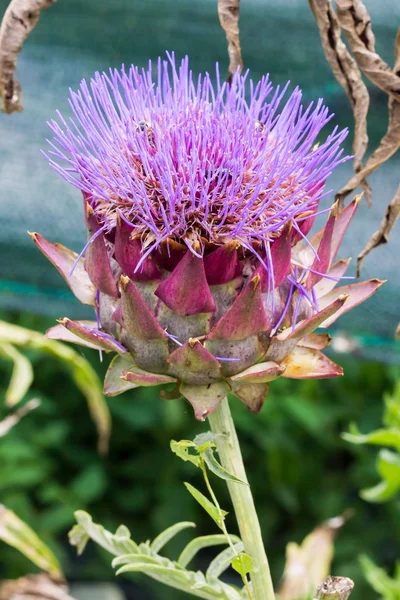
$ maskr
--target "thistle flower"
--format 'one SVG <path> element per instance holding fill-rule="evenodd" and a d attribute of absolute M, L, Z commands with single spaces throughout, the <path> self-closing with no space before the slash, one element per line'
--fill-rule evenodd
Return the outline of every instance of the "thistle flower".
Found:
<path fill-rule="evenodd" d="M 82 192 L 89 241 L 79 256 L 61 245 L 50 243 L 38 234 L 31 234 L 38 247 L 62 274 L 79 300 L 96 308 L 96 322 L 62 320 L 46 335 L 115 353 L 105 378 L 105 393 L 111 396 L 140 385 L 174 384 L 173 391 L 162 390 L 163 398 L 184 397 L 193 405 L 195 416 L 202 421 L 216 408 L 223 397 L 232 392 L 254 412 L 261 410 L 271 381 L 279 377 L 322 378 L 340 376 L 343 370 L 321 352 L 331 341 L 327 333 L 313 333 L 316 328 L 329 326 L 339 316 L 372 295 L 382 283 L 378 280 L 334 287 L 344 276 L 349 260 L 335 260 L 340 243 L 359 202 L 357 198 L 341 211 L 334 204 L 324 228 L 308 239 L 321 199 L 326 196 L 325 183 L 334 168 L 345 160 L 341 146 L 348 132 L 335 129 L 321 142 L 320 133 L 333 117 L 320 100 L 304 109 L 300 90 L 296 88 L 284 105 L 287 87 L 274 89 L 266 76 L 257 84 L 236 72 L 230 85 L 221 83 L 217 67 L 215 86 L 208 74 L 194 79 L 186 57 L 178 67 L 172 54 L 167 61 L 158 61 L 154 80 L 152 66 L 142 71 L 135 67 L 95 75 L 89 85 L 83 81 L 78 92 L 71 92 L 70 103 L 75 119 L 49 122 L 54 137 L 48 159 L 53 168 Z"/>

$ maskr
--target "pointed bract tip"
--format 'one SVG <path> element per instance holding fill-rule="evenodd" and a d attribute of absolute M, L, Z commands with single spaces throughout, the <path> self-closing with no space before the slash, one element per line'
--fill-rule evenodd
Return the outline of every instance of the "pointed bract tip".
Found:
<path fill-rule="evenodd" d="M 86 218 L 88 218 L 94 215 L 94 211 L 90 204 L 87 201 L 86 204 Z"/>
<path fill-rule="evenodd" d="M 37 239 L 37 232 L 33 232 L 27 231 L 28 234 L 35 243 Z"/>
<path fill-rule="evenodd" d="M 331 210 L 329 214 L 330 217 L 337 218 L 337 217 L 340 212 L 340 204 L 339 200 L 336 200 L 332 206 Z"/>
<path fill-rule="evenodd" d="M 260 283 L 261 279 L 261 278 L 260 274 L 256 274 L 258 275 L 255 275 L 251 281 L 252 281 L 254 287 L 254 291 L 256 291 L 257 288 Z"/>
<path fill-rule="evenodd" d="M 57 319 L 57 322 L 60 324 L 65 326 L 70 320 L 68 317 L 65 317 Z"/>
<path fill-rule="evenodd" d="M 130 282 L 130 278 L 126 276 L 122 275 L 121 274 L 120 281 L 120 282 L 124 290 L 125 291 Z"/>
<path fill-rule="evenodd" d="M 193 250 L 198 253 L 201 249 L 201 247 L 200 243 L 197 239 L 193 242 L 192 246 Z"/>
<path fill-rule="evenodd" d="M 337 300 L 343 303 L 344 305 L 344 302 L 348 299 L 349 295 L 349 294 L 344 293 L 339 296 Z"/>
<path fill-rule="evenodd" d="M 188 343 L 191 348 L 192 348 L 198 343 L 200 343 L 198 339 L 196 338 L 189 338 Z"/>

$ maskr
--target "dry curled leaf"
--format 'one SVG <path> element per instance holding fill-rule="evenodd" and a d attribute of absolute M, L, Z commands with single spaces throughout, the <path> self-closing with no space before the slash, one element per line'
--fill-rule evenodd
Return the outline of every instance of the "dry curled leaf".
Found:
<path fill-rule="evenodd" d="M 356 62 L 350 54 L 341 38 L 341 27 L 334 11 L 330 0 L 308 0 L 319 28 L 322 45 L 326 58 L 332 69 L 334 76 L 345 91 L 350 101 L 354 115 L 355 127 L 353 144 L 354 164 L 354 169 L 356 173 L 362 168 L 362 159 L 368 146 L 367 123 L 367 116 L 370 100 L 368 91 Z M 367 184 L 364 189 L 367 199 L 371 196 Z"/>
<path fill-rule="evenodd" d="M 2 100 L 2 108 L 3 112 L 10 114 L 16 111 L 22 111 L 22 92 L 20 83 L 15 78 L 14 74 L 18 55 L 22 48 L 24 42 L 38 22 L 41 10 L 45 9 L 54 4 L 56 0 L 11 0 L 2 20 L 0 27 L 0 96 Z"/>
<path fill-rule="evenodd" d="M 240 0 L 218 0 L 218 13 L 220 22 L 222 27 L 225 32 L 228 41 L 229 67 L 230 79 L 239 67 L 242 71 L 243 64 L 242 60 L 239 33 Z"/>
<path fill-rule="evenodd" d="M 400 185 L 395 196 L 388 206 L 383 220 L 378 230 L 371 236 L 366 245 L 357 258 L 357 275 L 359 277 L 363 260 L 373 249 L 388 242 L 390 232 L 400 214 Z"/>
<path fill-rule="evenodd" d="M 383 59 L 379 56 L 375 50 L 375 40 L 371 26 L 371 19 L 365 6 L 361 0 L 336 0 L 337 10 L 337 16 L 345 34 L 350 48 L 359 67 L 366 76 L 375 86 L 392 96 L 396 100 L 400 101 L 400 78 Z"/>
<path fill-rule="evenodd" d="M 343 188 L 338 192 L 337 196 L 342 202 L 345 197 L 359 186 L 366 177 L 393 156 L 397 152 L 400 147 L 400 102 L 392 96 L 390 96 L 388 106 L 389 115 L 388 122 L 388 128 L 378 147 L 369 158 L 366 163 L 364 168 L 353 176 Z M 400 77 L 400 28 L 396 38 L 395 47 L 395 58 L 394 73 Z"/>
<path fill-rule="evenodd" d="M 74 600 L 68 593 L 67 586 L 63 583 L 55 581 L 46 574 L 41 574 L 37 575 L 29 575 L 16 580 L 7 580 L 0 583 L 0 600 Z"/>
<path fill-rule="evenodd" d="M 355 175 L 336 193 L 336 200 L 343 206 L 344 198 L 359 186 L 363 187 L 368 204 L 371 204 L 371 189 L 365 178 L 392 157 L 400 147 L 400 28 L 398 31 L 395 44 L 395 64 L 393 70 L 375 51 L 375 37 L 372 29 L 371 18 L 362 0 L 336 0 L 337 15 L 332 7 L 331 0 L 308 0 L 318 25 L 325 54 L 336 78 L 344 89 L 351 102 L 355 120 L 355 132 L 353 146 Z M 368 145 L 367 128 L 367 117 L 369 105 L 369 95 L 360 73 L 364 73 L 374 85 L 389 95 L 388 112 L 388 128 L 379 145 L 363 166 L 361 162 Z M 399 214 L 399 191 L 387 208 L 385 216 L 378 231 L 372 236 L 358 257 L 357 271 L 359 275 L 363 259 L 371 250 L 383 243 L 387 242 L 389 234 Z M 341 27 L 344 32 L 350 49 L 354 57 L 350 54 L 341 38 Z"/>

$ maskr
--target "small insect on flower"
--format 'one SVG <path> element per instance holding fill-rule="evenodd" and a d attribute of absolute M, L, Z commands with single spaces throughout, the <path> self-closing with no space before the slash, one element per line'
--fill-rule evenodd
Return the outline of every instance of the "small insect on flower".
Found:
<path fill-rule="evenodd" d="M 288 87 L 274 89 L 267 76 L 254 85 L 247 74 L 236 73 L 230 84 L 221 83 L 217 66 L 214 84 L 209 74 L 194 79 L 187 57 L 177 65 L 173 54 L 142 71 L 135 67 L 95 75 L 88 85 L 84 80 L 78 92 L 71 92 L 70 105 L 75 117 L 68 124 L 63 117 L 49 123 L 54 136 L 47 158 L 53 168 L 83 193 L 88 242 L 81 255 L 32 233 L 34 242 L 66 279 L 78 299 L 96 308 L 96 322 L 62 320 L 46 334 L 51 337 L 117 353 L 106 374 L 105 393 L 112 396 L 139 385 L 175 384 L 175 390 L 163 396 L 185 397 L 193 406 L 196 418 L 204 420 L 231 391 L 254 412 L 261 410 L 271 381 L 281 376 L 295 378 L 320 378 L 340 376 L 343 371 L 321 352 L 331 341 L 327 333 L 312 333 L 318 327 L 325 327 L 374 293 L 382 283 L 377 279 L 336 288 L 350 261 L 334 260 L 345 232 L 358 206 L 358 197 L 340 212 L 336 204 L 330 211 L 326 225 L 308 240 L 307 236 L 319 211 L 327 178 L 345 159 L 341 145 L 348 132 L 334 129 L 324 137 L 321 132 L 333 118 L 321 100 L 303 108 L 301 92 L 297 87 L 284 103 Z"/>

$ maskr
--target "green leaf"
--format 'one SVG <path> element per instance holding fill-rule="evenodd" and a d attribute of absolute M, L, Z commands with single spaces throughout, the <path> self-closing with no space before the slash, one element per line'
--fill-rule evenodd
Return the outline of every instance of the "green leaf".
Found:
<path fill-rule="evenodd" d="M 102 386 L 96 373 L 87 360 L 80 354 L 65 344 L 45 338 L 41 333 L 0 321 L 0 344 L 8 343 L 19 346 L 39 349 L 57 358 L 70 372 L 76 384 L 86 399 L 92 418 L 96 425 L 99 437 L 99 451 L 104 454 L 107 450 L 111 426 L 110 414 L 102 392 Z"/>
<path fill-rule="evenodd" d="M 342 436 L 345 440 L 354 444 L 369 444 L 395 447 L 398 450 L 400 450 L 400 429 L 382 429 L 376 430 L 368 434 L 361 434 L 352 427 L 352 433 L 343 433 Z"/>
<path fill-rule="evenodd" d="M 183 530 L 190 527 L 196 527 L 195 523 L 191 522 L 181 522 L 175 524 L 167 529 L 161 533 L 155 538 L 151 544 L 151 548 L 153 551 L 158 553 L 169 541 Z"/>
<path fill-rule="evenodd" d="M 6 403 L 8 406 L 12 406 L 21 401 L 29 390 L 33 380 L 33 370 L 30 361 L 11 344 L 2 342 L 4 343 L 0 343 L 0 354 L 2 354 L 13 362 L 13 370 L 9 385 L 5 395 Z"/>
<path fill-rule="evenodd" d="M 199 434 L 195 437 L 194 442 L 197 447 L 197 451 L 202 455 L 206 464 L 210 471 L 223 480 L 234 483 L 239 483 L 248 486 L 249 484 L 229 472 L 219 463 L 215 457 L 214 452 L 217 447 L 215 441 L 216 435 L 211 432 L 204 432 L 206 433 Z"/>
<path fill-rule="evenodd" d="M 400 489 L 400 455 L 399 455 L 387 450 L 381 450 L 378 456 L 378 462 L 377 467 L 383 481 L 374 487 L 365 489 L 361 491 L 361 495 L 364 500 L 372 502 L 384 502 L 392 498 Z"/>
<path fill-rule="evenodd" d="M 112 562 L 112 567 L 114 568 L 118 567 L 122 565 L 129 564 L 145 563 L 153 565 L 155 564 L 159 564 L 160 560 L 159 557 L 153 557 L 146 554 L 139 553 L 137 554 L 127 554 L 114 558 Z"/>
<path fill-rule="evenodd" d="M 33 562 L 38 567 L 56 578 L 62 578 L 62 573 L 61 568 L 57 559 L 49 548 L 45 545 L 31 528 L 25 523 L 12 511 L 0 504 L 0 539 L 7 544 L 15 548 Z"/>
<path fill-rule="evenodd" d="M 231 564 L 233 569 L 239 573 L 243 580 L 247 574 L 253 572 L 253 562 L 250 556 L 243 552 L 241 552 L 233 559 Z"/>
<path fill-rule="evenodd" d="M 99 525 L 93 523 L 91 516 L 80 510 L 75 515 L 78 523 L 70 533 L 70 542 L 77 547 L 79 552 L 83 550 L 88 540 L 92 539 L 116 557 L 113 562 L 114 568 L 122 565 L 117 574 L 128 572 L 140 572 L 166 585 L 182 591 L 191 596 L 196 596 L 205 600 L 241 600 L 241 595 L 235 588 L 217 580 L 210 584 L 206 579 L 203 573 L 187 571 L 179 564 L 159 555 L 154 551 L 154 546 L 161 545 L 186 526 L 192 526 L 191 523 L 178 523 L 156 538 L 152 544 L 146 543 L 136 544 L 131 540 L 129 531 L 125 526 L 120 526 L 114 535 Z"/>
<path fill-rule="evenodd" d="M 214 581 L 217 577 L 218 579 L 222 573 L 231 566 L 233 560 L 236 555 L 244 550 L 244 546 L 242 542 L 238 542 L 233 548 L 229 547 L 221 552 L 210 564 L 207 570 L 206 575 L 206 579 L 210 582 Z"/>
<path fill-rule="evenodd" d="M 73 527 L 69 534 L 69 540 L 72 545 L 77 547 L 78 554 L 82 553 L 86 546 L 87 542 L 91 539 L 97 543 L 106 550 L 116 556 L 138 552 L 138 546 L 130 537 L 130 533 L 128 529 L 123 526 L 117 529 L 115 536 L 99 525 L 93 523 L 92 517 L 87 513 L 83 511 L 78 511 L 74 514 L 78 524 Z"/>
<path fill-rule="evenodd" d="M 184 549 L 178 559 L 178 562 L 181 566 L 186 567 L 199 551 L 205 548 L 220 545 L 225 545 L 228 543 L 225 534 L 213 534 L 215 535 L 200 536 L 190 541 Z M 241 541 L 239 537 L 235 535 L 230 535 L 230 538 L 233 543 L 237 543 Z"/>
<path fill-rule="evenodd" d="M 176 454 L 180 458 L 184 461 L 188 461 L 195 465 L 196 467 L 200 467 L 201 461 L 200 457 L 190 454 L 189 449 L 192 448 L 196 449 L 196 445 L 193 441 L 187 440 L 182 440 L 178 442 L 174 440 L 171 440 L 170 445 L 172 452 Z"/>
<path fill-rule="evenodd" d="M 210 447 L 205 450 L 203 454 L 205 463 L 211 472 L 212 472 L 221 479 L 232 483 L 236 483 L 248 486 L 248 483 L 240 479 L 226 470 L 216 459 L 214 455 L 214 447 Z"/>
<path fill-rule="evenodd" d="M 400 582 L 389 577 L 389 576 L 383 569 L 379 567 L 366 555 L 362 555 L 359 559 L 361 567 L 368 582 L 377 593 L 381 594 L 384 600 L 400 600 Z"/>
<path fill-rule="evenodd" d="M 400 429 L 400 381 L 398 381 L 392 394 L 386 394 L 384 398 L 385 406 L 385 411 L 383 420 L 385 425 L 399 429 Z"/>
<path fill-rule="evenodd" d="M 118 575 L 129 572 L 135 572 L 144 573 L 157 581 L 166 585 L 190 594 L 208 600 L 228 598 L 217 589 L 205 582 L 199 581 L 193 581 L 192 573 L 181 570 L 160 565 L 150 564 L 147 562 L 137 562 L 135 561 L 130 564 L 125 565 L 118 570 L 116 574 Z"/>
<path fill-rule="evenodd" d="M 218 509 L 212 502 L 199 491 L 189 483 L 185 482 L 184 483 L 185 486 L 191 494 L 204 509 L 211 517 L 215 522 L 219 528 L 222 528 L 222 525 L 224 518 L 228 513 L 222 509 Z"/>

